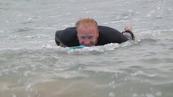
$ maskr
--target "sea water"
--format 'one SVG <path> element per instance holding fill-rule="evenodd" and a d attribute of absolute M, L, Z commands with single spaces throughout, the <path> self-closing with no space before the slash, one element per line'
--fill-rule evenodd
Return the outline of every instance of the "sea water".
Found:
<path fill-rule="evenodd" d="M 173 0 L 1 0 L 0 3 L 0 97 L 173 97 L 173 9 Z M 136 41 L 130 41 L 120 44 L 113 43 L 102 46 L 90 47 L 79 49 L 72 49 L 56 46 L 54 39 L 56 30 L 64 29 L 73 26 L 77 20 L 84 17 L 92 17 L 101 25 L 109 26 L 118 30 L 123 31 L 125 25 L 131 25 L 136 36 Z"/>

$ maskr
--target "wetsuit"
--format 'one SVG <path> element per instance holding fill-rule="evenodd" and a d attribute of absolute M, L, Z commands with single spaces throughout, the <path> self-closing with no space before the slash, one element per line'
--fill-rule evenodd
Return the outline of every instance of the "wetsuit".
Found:
<path fill-rule="evenodd" d="M 110 43 L 121 43 L 126 41 L 129 40 L 129 39 L 120 32 L 115 29 L 105 26 L 98 26 L 99 31 L 99 35 L 97 45 L 104 45 Z M 56 31 L 55 37 L 55 41 L 58 46 L 65 46 L 69 47 L 76 46 L 80 46 L 77 36 L 77 34 L 76 27 L 70 27 L 63 30 L 60 30 Z"/>

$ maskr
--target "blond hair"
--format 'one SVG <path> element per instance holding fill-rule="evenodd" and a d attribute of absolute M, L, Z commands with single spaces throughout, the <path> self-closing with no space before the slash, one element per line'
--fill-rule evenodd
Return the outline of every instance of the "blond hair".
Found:
<path fill-rule="evenodd" d="M 98 25 L 96 21 L 92 18 L 83 18 L 79 20 L 78 20 L 75 25 L 76 25 L 77 29 L 80 25 L 91 26 L 95 26 L 97 28 Z"/>

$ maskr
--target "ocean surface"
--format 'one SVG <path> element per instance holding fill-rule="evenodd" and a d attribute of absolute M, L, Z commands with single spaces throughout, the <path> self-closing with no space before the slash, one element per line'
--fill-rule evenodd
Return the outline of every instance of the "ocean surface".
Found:
<path fill-rule="evenodd" d="M 173 97 L 173 5 L 173 0 L 0 0 L 0 97 Z M 69 27 L 74 26 L 76 21 L 84 17 L 92 17 L 97 21 L 99 25 L 109 26 L 123 32 L 124 26 L 131 25 L 136 36 L 136 41 L 130 41 L 120 44 L 113 43 L 101 46 L 79 49 L 72 49 L 56 46 L 54 39 L 55 31 Z"/>

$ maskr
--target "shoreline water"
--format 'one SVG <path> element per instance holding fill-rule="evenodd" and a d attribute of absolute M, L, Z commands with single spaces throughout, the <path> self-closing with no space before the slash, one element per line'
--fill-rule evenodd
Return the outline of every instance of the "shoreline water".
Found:
<path fill-rule="evenodd" d="M 134 0 L 130 1 L 126 0 L 109 1 L 101 0 L 92 1 L 90 0 L 83 0 L 79 1 L 75 0 L 57 0 L 59 1 L 52 0 L 48 1 L 44 0 L 9 0 L 0 2 L 0 21 L 2 22 L 0 25 L 0 78 L 0 97 L 70 97 L 148 97 L 172 97 L 173 81 L 172 77 L 173 73 L 172 61 L 173 45 L 172 41 L 173 33 L 172 25 L 173 13 L 172 0 L 160 0 L 156 1 L 152 0 Z M 133 26 L 137 39 L 136 41 L 129 41 L 122 44 L 107 44 L 109 45 L 95 47 L 78 49 L 70 49 L 56 46 L 54 39 L 55 31 L 61 29 L 72 26 L 80 17 L 92 17 L 98 21 L 98 24 L 112 27 L 120 31 L 123 30 L 124 26 L 129 25 Z"/>

